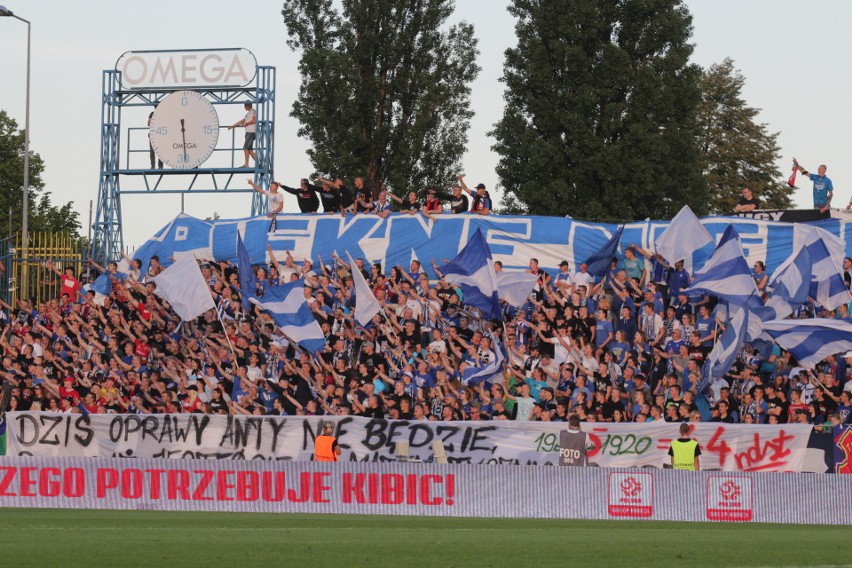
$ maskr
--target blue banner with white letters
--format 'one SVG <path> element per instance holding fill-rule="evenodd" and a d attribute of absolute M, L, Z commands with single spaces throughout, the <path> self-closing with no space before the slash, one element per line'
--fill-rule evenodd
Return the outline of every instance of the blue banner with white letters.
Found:
<path fill-rule="evenodd" d="M 193 253 L 197 258 L 237 262 L 237 231 L 241 234 L 252 263 L 267 263 L 267 243 L 281 261 L 288 250 L 297 262 L 309 258 L 329 263 L 334 252 L 344 256 L 344 251 L 369 263 L 380 262 L 385 273 L 398 264 L 407 268 L 414 259 L 420 260 L 427 273 L 432 277 L 431 258 L 441 264 L 455 256 L 477 229 L 482 229 L 495 261 L 501 261 L 506 269 L 526 269 L 531 258 L 538 259 L 540 267 L 555 273 L 561 261 L 567 260 L 575 269 L 602 246 L 612 235 L 619 225 L 585 222 L 567 218 L 523 216 L 442 215 L 434 221 L 420 215 L 394 214 L 385 219 L 372 215 L 279 214 L 276 232 L 268 233 L 269 221 L 266 217 L 205 221 L 181 214 L 138 249 L 134 257 L 142 260 L 144 267 L 154 254 L 167 266 L 180 254 Z M 781 222 L 731 217 L 708 217 L 700 221 L 717 242 L 728 225 L 732 223 L 739 234 L 749 265 L 762 259 L 770 273 L 794 253 L 794 224 Z M 669 221 L 644 221 L 625 224 L 619 252 L 633 243 L 653 252 L 655 241 L 668 225 Z M 821 227 L 844 241 L 845 255 L 852 255 L 846 236 L 852 223 L 844 219 L 828 219 L 808 224 Z M 704 265 L 715 245 L 707 245 L 687 260 L 693 271 Z"/>

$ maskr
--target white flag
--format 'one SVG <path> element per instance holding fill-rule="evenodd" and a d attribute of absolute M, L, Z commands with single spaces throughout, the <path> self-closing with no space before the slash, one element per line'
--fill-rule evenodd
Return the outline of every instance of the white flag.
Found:
<path fill-rule="evenodd" d="M 210 309 L 215 309 L 215 305 L 208 286 L 193 255 L 183 255 L 169 267 L 157 276 L 151 279 L 156 285 L 155 293 L 169 303 L 182 320 L 187 321 L 192 320 Z"/>
<path fill-rule="evenodd" d="M 363 275 L 357 267 L 348 250 L 346 253 L 349 260 L 352 275 L 355 289 L 356 304 L 354 317 L 356 322 L 363 327 L 369 324 L 373 317 L 381 311 L 381 307 Z"/>
<path fill-rule="evenodd" d="M 501 272 L 496 274 L 497 280 L 499 297 L 514 307 L 520 307 L 526 302 L 534 287 L 538 279 L 538 275 L 522 272 Z"/>
<path fill-rule="evenodd" d="M 691 262 L 691 257 L 694 252 L 708 244 L 713 243 L 713 239 L 689 207 L 685 205 L 672 220 L 669 225 L 657 239 L 655 243 L 656 251 L 672 264 L 683 258 L 688 266 Z"/>

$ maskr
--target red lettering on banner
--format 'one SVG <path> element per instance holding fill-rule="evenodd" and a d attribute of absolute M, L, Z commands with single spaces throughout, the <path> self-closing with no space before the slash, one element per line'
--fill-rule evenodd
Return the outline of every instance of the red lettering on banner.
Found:
<path fill-rule="evenodd" d="M 237 501 L 257 501 L 259 498 L 259 491 L 258 487 L 259 483 L 258 478 L 258 473 L 253 471 L 239 471 L 237 474 Z"/>
<path fill-rule="evenodd" d="M 384 504 L 396 505 L 403 502 L 405 493 L 405 482 L 404 477 L 400 474 L 382 474 L 381 479 L 382 494 L 381 503 Z"/>
<path fill-rule="evenodd" d="M 329 472 L 315 472 L 313 475 L 313 502 L 318 503 L 326 503 L 330 502 L 326 494 L 331 488 L 326 481 L 332 474 Z"/>
<path fill-rule="evenodd" d="M 599 453 L 602 447 L 602 443 L 600 437 L 591 431 L 588 435 L 589 440 L 593 447 L 587 453 L 587 457 L 589 458 L 593 457 Z M 606 430 L 604 429 L 595 429 L 595 431 Z"/>
<path fill-rule="evenodd" d="M 279 502 L 284 500 L 286 496 L 285 481 L 285 476 L 284 472 L 262 472 L 262 500 L 270 502 Z"/>
<path fill-rule="evenodd" d="M 205 493 L 214 476 L 214 472 L 209 470 L 194 470 L 195 473 L 201 476 L 197 486 L 193 492 L 192 496 L 192 500 L 197 501 L 212 501 L 214 497 L 205 496 Z"/>
<path fill-rule="evenodd" d="M 64 496 L 68 497 L 79 498 L 83 496 L 85 492 L 85 471 L 81 468 L 67 468 L 63 474 L 63 482 Z"/>
<path fill-rule="evenodd" d="M 419 476 L 415 474 L 402 475 L 393 473 L 385 474 L 369 474 L 359 473 L 355 474 L 346 472 L 342 476 L 341 498 L 343 503 L 398 505 L 405 503 L 409 505 L 422 504 L 436 506 L 445 503 L 450 506 L 454 505 L 455 487 L 455 476 L 450 474 L 445 477 L 440 475 L 431 475 Z M 440 491 L 434 490 L 433 485 L 445 484 L 445 497 L 439 497 Z M 365 494 L 365 484 L 367 489 Z"/>
<path fill-rule="evenodd" d="M 10 496 L 14 496 L 17 494 L 9 492 L 9 488 L 17 473 L 17 468 L 13 467 L 0 467 L 0 471 L 4 472 L 2 477 L 0 477 L 0 497 Z"/>
<path fill-rule="evenodd" d="M 39 475 L 39 495 L 47 497 L 55 497 L 60 495 L 61 491 L 61 484 L 59 480 L 62 475 L 61 471 L 58 468 L 48 467 L 40 470 Z M 56 478 L 50 479 L 52 474 Z"/>
<path fill-rule="evenodd" d="M 190 476 L 188 471 L 182 470 L 168 470 L 167 475 L 167 498 L 170 500 L 176 500 L 179 494 L 182 500 L 190 501 L 190 494 L 189 490 L 190 484 Z"/>
<path fill-rule="evenodd" d="M 234 475 L 235 471 L 219 471 L 217 474 L 217 482 L 216 486 L 217 492 L 217 500 L 222 501 L 233 501 L 234 498 L 229 490 L 233 490 L 235 487 L 235 483 L 231 482 L 229 484 L 229 476 Z"/>
<path fill-rule="evenodd" d="M 161 497 L 161 474 L 167 470 L 155 469 L 148 469 L 144 471 L 150 476 L 150 484 L 149 497 L 154 500 L 159 500 Z"/>
<path fill-rule="evenodd" d="M 714 433 L 707 445 L 706 450 L 712 453 L 717 453 L 719 456 L 719 463 L 722 468 L 724 466 L 728 456 L 732 451 L 726 441 L 721 438 L 725 432 L 724 427 L 719 427 Z"/>
<path fill-rule="evenodd" d="M 792 441 L 795 437 L 780 429 L 775 438 L 762 441 L 759 433 L 754 434 L 752 446 L 743 452 L 736 454 L 735 458 L 738 468 L 743 471 L 777 470 L 784 467 L 788 462 L 786 458 L 791 454 L 791 449 L 786 447 L 786 443 Z"/>
<path fill-rule="evenodd" d="M 342 502 L 347 504 L 354 502 L 360 504 L 366 503 L 366 498 L 364 492 L 364 487 L 366 479 L 366 474 L 360 473 L 354 474 L 347 472 L 342 475 Z"/>
<path fill-rule="evenodd" d="M 378 487 L 378 476 L 375 474 L 370 474 L 368 477 L 368 501 L 370 504 L 374 504 L 378 503 L 378 496 L 379 492 Z"/>
<path fill-rule="evenodd" d="M 311 476 L 310 472 L 301 472 L 299 477 L 300 479 L 300 491 L 298 492 L 292 488 L 288 490 L 288 501 L 298 503 L 307 502 L 310 496 Z"/>
<path fill-rule="evenodd" d="M 358 504 L 453 506 L 455 494 L 455 475 L 384 473 L 359 473 L 343 472 L 339 478 L 332 473 L 303 471 L 292 477 L 295 482 L 288 488 L 286 473 L 281 471 L 223 470 L 144 469 L 130 467 L 126 468 L 96 468 L 95 495 L 98 499 L 115 498 L 131 501 L 143 499 L 181 501 L 255 502 L 261 500 L 265 502 L 330 503 L 335 480 L 340 482 L 341 503 Z M 38 467 L 1 467 L 0 472 L 0 496 L 47 497 L 83 497 L 85 490 L 85 472 L 82 468 Z M 17 479 L 18 491 L 12 490 Z"/>
<path fill-rule="evenodd" d="M 123 498 L 138 499 L 142 496 L 144 485 L 144 479 L 143 472 L 138 469 L 125 469 L 121 475 L 121 495 Z"/>
<path fill-rule="evenodd" d="M 455 474 L 448 474 L 445 479 L 445 490 L 446 496 L 445 503 L 449 506 L 454 506 L 455 486 Z"/>
<path fill-rule="evenodd" d="M 407 477 L 406 487 L 407 493 L 407 504 L 412 505 L 417 505 L 417 491 L 416 474 L 408 474 Z"/>
<path fill-rule="evenodd" d="M 98 468 L 96 475 L 96 494 L 97 498 L 102 499 L 106 497 L 106 493 L 108 489 L 113 489 L 117 487 L 119 477 L 118 470 L 113 468 Z"/>
<path fill-rule="evenodd" d="M 37 469 L 32 467 L 20 467 L 19 484 L 19 496 L 34 497 L 38 494 L 31 492 L 31 487 L 37 485 L 36 480 L 31 478 L 30 475 Z"/>
<path fill-rule="evenodd" d="M 432 497 L 431 490 L 431 483 L 439 484 L 443 481 L 442 476 L 436 475 L 426 475 L 421 477 L 420 484 L 421 494 L 420 499 L 422 504 L 427 505 L 440 505 L 444 500 L 440 497 Z"/>

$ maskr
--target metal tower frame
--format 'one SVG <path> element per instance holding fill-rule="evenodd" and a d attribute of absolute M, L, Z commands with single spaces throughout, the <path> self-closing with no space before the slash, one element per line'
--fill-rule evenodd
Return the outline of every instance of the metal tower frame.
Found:
<path fill-rule="evenodd" d="M 120 71 L 104 69 L 102 80 L 101 143 L 99 188 L 90 257 L 102 262 L 120 259 L 124 248 L 122 222 L 121 195 L 126 194 L 164 193 L 169 194 L 206 193 L 251 193 L 251 216 L 266 214 L 267 201 L 263 195 L 248 188 L 230 186 L 237 174 L 251 174 L 257 186 L 266 187 L 273 179 L 276 69 L 269 66 L 257 66 L 254 84 L 243 87 L 196 88 L 191 90 L 203 93 L 213 105 L 241 105 L 246 102 L 253 102 L 257 115 L 256 160 L 253 168 L 233 167 L 233 158 L 230 167 L 202 167 L 185 170 L 171 170 L 130 167 L 131 153 L 148 152 L 147 144 L 143 150 L 130 148 L 130 135 L 132 130 L 143 130 L 147 132 L 147 128 L 133 127 L 127 129 L 127 148 L 122 165 L 121 109 L 125 107 L 152 107 L 169 94 L 187 87 L 137 90 L 122 89 Z M 185 188 L 168 190 L 159 188 L 165 176 L 191 176 Z M 122 179 L 130 176 L 141 178 L 143 189 L 122 189 Z M 233 152 L 242 148 L 232 144 L 230 148 L 217 148 L 216 152 Z"/>

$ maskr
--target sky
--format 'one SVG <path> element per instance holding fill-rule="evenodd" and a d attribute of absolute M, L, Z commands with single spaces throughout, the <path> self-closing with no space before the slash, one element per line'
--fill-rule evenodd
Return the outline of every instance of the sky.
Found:
<path fill-rule="evenodd" d="M 41 155 L 46 165 L 44 179 L 55 204 L 72 201 L 87 232 L 90 202 L 97 199 L 99 175 L 101 84 L 103 70 L 113 68 L 118 57 L 126 51 L 242 47 L 253 51 L 259 64 L 277 68 L 274 178 L 291 186 L 313 170 L 307 156 L 309 141 L 297 137 L 298 123 L 288 115 L 299 88 L 298 55 L 287 48 L 280 0 L 148 0 L 141 2 L 94 0 L 0 0 L 1 4 L 32 23 L 31 149 Z M 762 110 L 758 119 L 779 134 L 780 170 L 788 176 L 794 155 L 804 167 L 815 170 L 818 164 L 826 163 L 835 188 L 834 205 L 845 206 L 851 195 L 852 164 L 844 155 L 852 110 L 846 99 L 852 90 L 852 76 L 846 70 L 845 56 L 852 52 L 852 37 L 846 25 L 852 18 L 852 3 L 847 0 L 689 0 L 685 3 L 693 16 L 693 62 L 706 67 L 730 56 L 747 80 L 742 94 L 748 105 Z M 495 187 L 498 181 L 495 171 L 498 157 L 490 148 L 495 141 L 486 135 L 503 113 L 503 51 L 516 43 L 513 18 L 506 10 L 507 0 L 457 0 L 453 21 L 465 20 L 473 24 L 478 41 L 480 74 L 471 86 L 473 117 L 463 167 L 469 181 Z M 25 113 L 26 25 L 11 18 L 0 18 L 0 106 L 23 126 Z M 153 195 L 122 196 L 124 242 L 129 251 L 139 246 L 182 210 L 178 195 Z M 247 194 L 223 195 L 198 194 L 185 196 L 184 212 L 197 217 L 241 217 L 250 214 L 250 200 Z M 800 182 L 794 200 L 799 207 L 811 207 L 810 184 Z M 239 106 L 219 110 L 221 124 L 233 123 L 242 117 Z M 122 118 L 123 128 L 145 125 L 144 116 L 128 112 Z M 295 198 L 287 197 L 284 211 L 297 211 Z"/>

